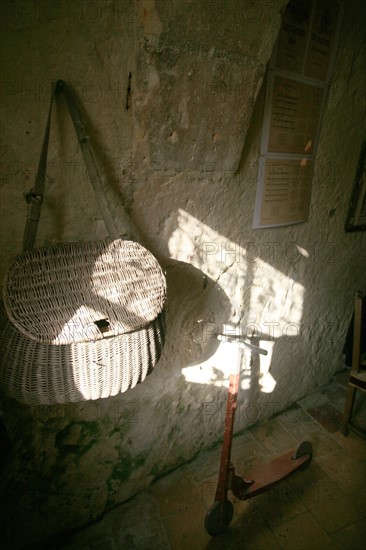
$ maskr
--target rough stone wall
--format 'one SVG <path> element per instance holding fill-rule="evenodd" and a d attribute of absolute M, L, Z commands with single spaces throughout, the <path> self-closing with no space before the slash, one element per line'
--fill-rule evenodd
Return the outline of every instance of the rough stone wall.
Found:
<path fill-rule="evenodd" d="M 342 346 L 351 311 L 354 291 L 364 285 L 365 261 L 365 234 L 346 234 L 343 229 L 364 130 L 365 114 L 362 79 L 365 62 L 365 14 L 362 0 L 347 2 L 336 63 L 318 149 L 309 222 L 294 226 L 261 230 L 251 230 L 264 97 L 263 78 L 280 23 L 284 0 L 170 1 L 84 0 L 45 2 L 3 2 L 2 55 L 3 101 L 1 159 L 1 274 L 13 252 L 20 250 L 26 211 L 22 194 L 31 188 L 44 129 L 50 82 L 60 77 L 73 85 L 107 182 L 106 189 L 114 220 L 121 225 L 123 202 L 138 228 L 141 240 L 157 256 L 166 270 L 168 285 L 167 340 L 163 355 L 153 374 L 139 386 L 119 396 L 90 403 L 28 408 L 3 397 L 3 419 L 11 440 L 11 455 L 2 475 L 1 492 L 8 505 L 2 520 L 10 539 L 19 545 L 91 522 L 107 509 L 137 493 L 156 477 L 193 458 L 201 449 L 209 447 L 222 438 L 224 405 L 230 368 L 238 360 L 236 348 L 217 344 L 211 334 L 229 324 L 248 334 L 255 327 L 262 335 L 261 345 L 270 351 L 266 359 L 243 360 L 237 431 L 275 413 L 320 385 L 343 366 Z M 37 243 L 93 239 L 105 236 L 105 229 L 90 189 L 63 101 L 58 102 L 53 121 L 46 194 Z"/>

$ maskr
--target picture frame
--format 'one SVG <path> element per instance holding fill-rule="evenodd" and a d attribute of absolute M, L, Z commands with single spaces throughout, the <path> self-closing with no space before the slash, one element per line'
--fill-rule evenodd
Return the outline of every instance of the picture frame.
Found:
<path fill-rule="evenodd" d="M 345 232 L 366 231 L 366 140 L 365 138 L 361 148 L 353 189 L 346 220 L 345 228 Z"/>

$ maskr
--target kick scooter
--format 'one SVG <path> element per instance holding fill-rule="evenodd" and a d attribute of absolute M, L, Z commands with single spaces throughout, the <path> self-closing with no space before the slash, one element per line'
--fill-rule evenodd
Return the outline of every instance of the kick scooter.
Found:
<path fill-rule="evenodd" d="M 219 474 L 214 503 L 206 513 L 205 522 L 205 527 L 209 535 L 214 536 L 220 535 L 226 531 L 232 519 L 233 513 L 233 505 L 227 496 L 229 490 L 240 500 L 247 500 L 267 490 L 287 477 L 296 470 L 304 468 L 309 465 L 312 458 L 312 444 L 306 441 L 302 442 L 297 449 L 279 457 L 263 467 L 250 473 L 246 480 L 236 475 L 234 466 L 231 462 L 231 452 L 235 415 L 239 385 L 241 357 L 241 351 L 239 351 L 239 358 L 236 371 L 230 375 L 229 387 L 227 399 L 224 435 Z M 240 337 L 221 334 L 216 337 L 223 342 L 235 343 L 242 347 L 248 347 L 252 352 L 267 355 L 267 351 L 260 348 Z"/>

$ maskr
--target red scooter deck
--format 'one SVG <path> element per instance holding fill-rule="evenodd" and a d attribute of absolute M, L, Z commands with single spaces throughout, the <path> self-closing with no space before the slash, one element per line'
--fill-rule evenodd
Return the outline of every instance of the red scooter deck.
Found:
<path fill-rule="evenodd" d="M 307 454 L 298 458 L 293 458 L 294 452 L 290 450 L 290 452 L 275 459 L 271 462 L 261 468 L 253 471 L 246 477 L 253 482 L 246 491 L 244 499 L 248 499 L 257 495 L 263 492 L 280 481 L 283 480 L 311 459 L 311 455 Z"/>

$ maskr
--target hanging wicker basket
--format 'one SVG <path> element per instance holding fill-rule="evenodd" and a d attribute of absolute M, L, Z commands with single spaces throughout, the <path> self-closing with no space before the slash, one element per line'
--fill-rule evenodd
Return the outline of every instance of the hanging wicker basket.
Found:
<path fill-rule="evenodd" d="M 87 142 L 77 109 L 66 92 L 64 83 L 60 80 L 52 88 L 50 109 L 35 188 L 31 193 L 31 211 L 27 222 L 22 253 L 14 258 L 5 276 L 3 290 L 3 301 L 0 310 L 0 342 L 2 347 L 0 371 L 0 385 L 5 392 L 19 401 L 31 404 L 67 403 L 112 396 L 125 391 L 143 381 L 153 369 L 161 354 L 165 338 L 164 306 L 166 295 L 166 284 L 163 271 L 152 254 L 137 242 L 119 238 L 110 218 L 101 183 L 92 181 L 99 205 L 111 238 L 103 241 L 83 243 L 66 243 L 40 248 L 33 248 L 35 240 L 43 194 L 52 104 L 57 89 L 61 88 L 65 94 L 84 157 L 90 171 L 91 148 Z"/>
<path fill-rule="evenodd" d="M 1 387 L 6 394 L 22 403 L 29 405 L 67 403 L 98 399 L 116 395 L 132 388 L 143 381 L 153 370 L 160 357 L 164 345 L 165 331 L 164 312 L 160 313 L 157 318 L 142 329 L 110 338 L 91 342 L 56 346 L 38 343 L 23 336 L 8 320 L 3 306 L 0 302 L 0 339 L 2 347 L 1 378 Z"/>

